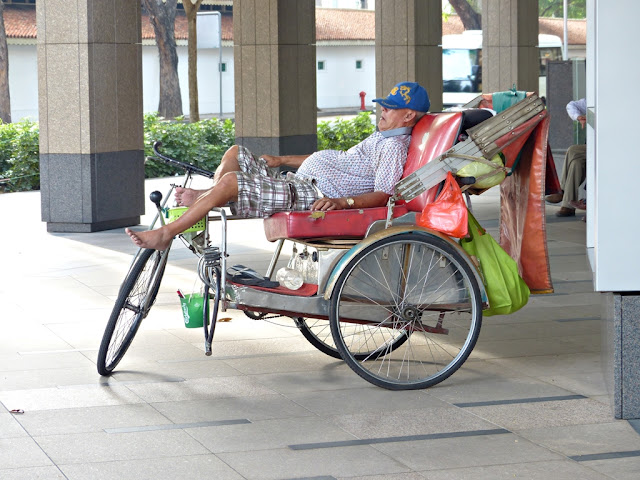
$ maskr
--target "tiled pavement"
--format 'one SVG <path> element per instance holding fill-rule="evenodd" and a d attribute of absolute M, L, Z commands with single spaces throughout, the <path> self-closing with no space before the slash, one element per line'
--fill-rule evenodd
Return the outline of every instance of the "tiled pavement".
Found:
<path fill-rule="evenodd" d="M 212 357 L 204 357 L 200 331 L 184 329 L 175 289 L 191 290 L 196 286 L 195 259 L 186 249 L 174 249 L 158 301 L 114 376 L 102 379 L 94 368 L 98 345 L 115 296 L 134 249 L 121 230 L 87 234 L 47 234 L 40 218 L 39 193 L 0 194 L 0 208 L 3 213 L 0 342 L 0 478 L 5 479 L 296 479 L 442 480 L 523 478 L 528 479 L 637 479 L 640 468 L 640 437 L 630 422 L 613 419 L 601 361 L 600 295 L 593 292 L 585 248 L 585 224 L 577 219 L 557 219 L 549 206 L 547 232 L 555 294 L 533 297 L 525 308 L 513 315 L 484 318 L 480 339 L 470 359 L 446 382 L 425 391 L 392 392 L 367 384 L 342 363 L 317 351 L 286 321 L 253 321 L 238 312 L 230 312 L 231 321 L 218 324 Z M 263 239 L 260 221 L 234 221 L 230 233 L 232 261 L 265 269 L 272 246 Z M 494 189 L 473 200 L 478 219 L 494 234 L 497 226 L 498 190 Z M 149 189 L 168 180 L 147 181 Z"/>

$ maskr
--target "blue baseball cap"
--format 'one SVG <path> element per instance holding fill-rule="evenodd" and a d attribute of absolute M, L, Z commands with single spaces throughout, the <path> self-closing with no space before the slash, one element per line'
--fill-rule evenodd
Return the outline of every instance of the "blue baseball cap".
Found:
<path fill-rule="evenodd" d="M 426 90 L 416 82 L 402 82 L 394 86 L 389 94 L 386 98 L 379 98 L 372 100 L 389 109 L 397 109 L 406 108 L 421 112 L 428 112 L 430 105 L 429 97 Z"/>

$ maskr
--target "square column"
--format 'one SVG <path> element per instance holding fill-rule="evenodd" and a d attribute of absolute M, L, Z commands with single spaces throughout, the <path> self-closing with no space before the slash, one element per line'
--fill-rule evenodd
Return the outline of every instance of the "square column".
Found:
<path fill-rule="evenodd" d="M 640 419 L 640 323 L 638 319 L 640 315 L 640 295 L 636 292 L 605 292 L 603 296 L 602 310 L 603 330 L 603 345 L 602 356 L 605 369 L 604 374 L 612 403 L 615 418 L 626 419 Z"/>
<path fill-rule="evenodd" d="M 271 154 L 280 155 L 313 153 L 317 147 L 317 130 L 315 16 L 315 3 L 311 0 L 235 0 L 234 5 L 234 53 L 236 141 L 257 154 Z"/>
<path fill-rule="evenodd" d="M 441 111 L 443 84 L 442 75 L 442 12 L 440 0 L 376 0 L 375 9 L 376 98 L 385 97 L 394 85 L 403 81 L 419 82 L 428 92 L 431 103 L 431 111 Z"/>
<path fill-rule="evenodd" d="M 514 83 L 519 91 L 538 91 L 539 86 L 538 15 L 538 2 L 530 0 L 483 0 L 482 7 L 482 23 L 483 35 L 482 68 L 483 92 L 489 93 L 511 89 Z"/>
<path fill-rule="evenodd" d="M 40 160 L 42 216 L 49 232 L 89 232 L 138 224 L 144 209 L 144 174 L 140 2 L 125 0 L 42 0 L 37 3 L 40 149 Z"/>

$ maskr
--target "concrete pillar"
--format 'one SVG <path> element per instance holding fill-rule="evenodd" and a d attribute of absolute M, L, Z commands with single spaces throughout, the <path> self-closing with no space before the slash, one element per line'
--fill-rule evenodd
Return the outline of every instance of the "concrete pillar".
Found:
<path fill-rule="evenodd" d="M 402 81 L 416 81 L 428 90 L 431 103 L 431 111 L 438 111 L 442 109 L 442 92 L 443 88 L 442 73 L 442 31 L 441 0 L 376 0 L 375 9 L 376 38 L 375 42 L 376 68 L 376 97 L 385 97 L 394 85 Z"/>
<path fill-rule="evenodd" d="M 552 61 L 547 64 L 547 106 L 550 116 L 550 124 L 548 141 L 553 150 L 565 150 L 575 143 L 573 137 L 573 123 L 566 111 L 566 106 L 570 101 L 574 100 L 574 96 L 572 63 L 569 61 Z"/>
<path fill-rule="evenodd" d="M 127 0 L 42 0 L 37 3 L 40 151 L 42 216 L 49 232 L 89 232 L 137 224 L 144 209 L 143 121 L 142 102 L 140 2 Z"/>
<path fill-rule="evenodd" d="M 614 417 L 624 419 L 640 419 L 640 324 L 638 320 L 640 313 L 640 295 L 635 292 L 603 292 L 602 315 L 604 329 L 602 357 L 605 368 L 604 374 L 613 406 Z"/>
<path fill-rule="evenodd" d="M 538 2 L 531 0 L 483 0 L 482 7 L 483 48 L 482 68 L 483 92 L 487 93 L 508 90 L 515 84 L 518 90 L 533 91 L 538 91 L 539 86 L 538 17 Z"/>
<path fill-rule="evenodd" d="M 313 0 L 235 0 L 234 5 L 234 49 L 236 141 L 258 154 L 264 153 L 278 155 L 311 153 L 317 149 L 317 123 L 315 54 L 315 4 Z"/>

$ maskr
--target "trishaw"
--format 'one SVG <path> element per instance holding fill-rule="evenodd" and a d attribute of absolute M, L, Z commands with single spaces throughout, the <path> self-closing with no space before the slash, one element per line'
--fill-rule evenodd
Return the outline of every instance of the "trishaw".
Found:
<path fill-rule="evenodd" d="M 535 95 L 531 95 L 495 116 L 478 109 L 425 115 L 414 128 L 404 173 L 386 207 L 322 212 L 302 211 L 279 213 L 263 220 L 267 239 L 276 243 L 275 252 L 264 278 L 272 279 L 284 240 L 294 242 L 293 253 L 288 265 L 302 275 L 304 282 L 298 290 L 237 282 L 228 270 L 227 227 L 230 218 L 225 208 L 215 209 L 204 222 L 180 235 L 199 258 L 198 273 L 204 285 L 205 298 L 203 314 L 204 352 L 210 356 L 218 313 L 230 308 L 242 310 L 251 318 L 260 319 L 269 314 L 290 317 L 307 340 L 323 353 L 345 361 L 358 375 L 375 385 L 394 390 L 426 388 L 439 383 L 454 373 L 466 360 L 476 344 L 487 300 L 481 275 L 472 260 L 453 239 L 441 233 L 418 226 L 415 221 L 425 204 L 433 201 L 439 185 L 450 171 L 454 173 L 471 162 L 486 162 L 547 115 L 543 102 Z M 97 365 L 100 375 L 110 375 L 125 354 L 155 300 L 169 255 L 170 247 L 163 251 L 141 249 L 137 254 L 121 287 L 100 346 Z M 183 185 L 187 186 L 194 175 L 212 177 L 213 173 L 163 155 L 156 144 L 156 158 L 181 167 L 186 172 Z M 156 219 L 164 223 L 163 212 L 172 190 L 163 199 L 159 191 L 150 195 L 159 210 Z M 210 220 L 220 220 L 220 242 L 214 245 L 209 236 Z"/>

